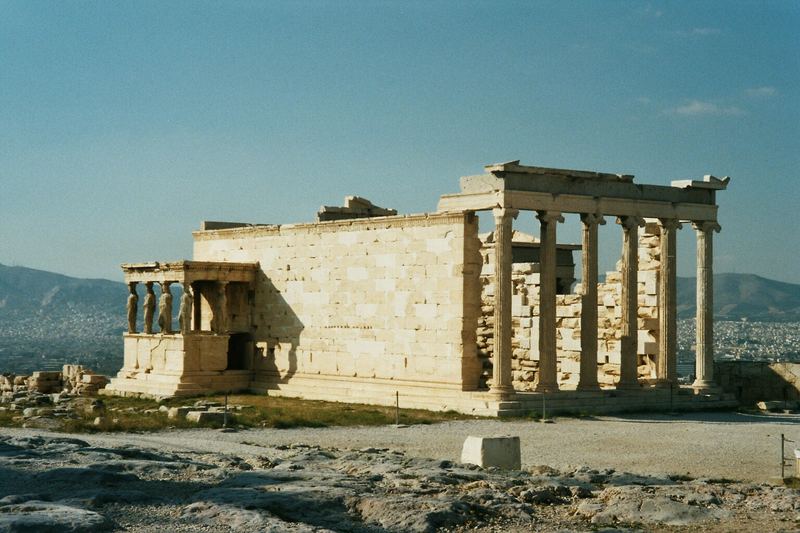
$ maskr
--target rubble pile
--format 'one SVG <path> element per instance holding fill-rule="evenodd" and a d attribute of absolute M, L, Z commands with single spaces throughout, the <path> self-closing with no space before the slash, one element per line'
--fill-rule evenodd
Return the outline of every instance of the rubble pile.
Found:
<path fill-rule="evenodd" d="M 81 397 L 96 394 L 108 381 L 108 377 L 97 374 L 79 365 L 64 365 L 63 371 L 38 371 L 29 376 L 6 374 L 0 374 L 0 412 L 10 412 L 23 417 L 25 427 L 39 427 L 45 429 L 56 429 L 64 418 L 78 418 L 75 407 L 82 400 L 89 400 Z"/>
<path fill-rule="evenodd" d="M 79 365 L 66 364 L 61 371 L 34 371 L 30 376 L 16 375 L 8 373 L 0 374 L 0 392 L 5 397 L 11 397 L 6 393 L 14 393 L 27 391 L 44 394 L 60 393 L 65 392 L 80 396 L 94 395 L 109 382 L 108 377 L 94 372 Z"/>

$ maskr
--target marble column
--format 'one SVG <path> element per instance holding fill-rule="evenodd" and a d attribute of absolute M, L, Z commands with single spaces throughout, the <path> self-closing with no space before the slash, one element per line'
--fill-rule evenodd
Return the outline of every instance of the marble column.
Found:
<path fill-rule="evenodd" d="M 581 215 L 582 227 L 582 275 L 581 316 L 580 320 L 581 328 L 581 345 L 579 382 L 577 386 L 577 390 L 599 390 L 597 375 L 598 311 L 598 225 L 606 224 L 604 218 L 600 214 L 587 213 Z"/>
<path fill-rule="evenodd" d="M 671 386 L 677 383 L 677 281 L 676 258 L 676 230 L 682 227 L 679 221 L 675 219 L 659 219 L 660 235 L 660 257 L 658 299 L 659 341 L 657 368 L 657 378 L 659 383 Z"/>
<path fill-rule="evenodd" d="M 621 389 L 633 389 L 639 387 L 637 370 L 638 364 L 637 352 L 638 342 L 638 228 L 644 225 L 644 219 L 634 216 L 626 216 L 617 218 L 617 223 L 621 225 L 623 230 L 622 281 L 622 325 L 620 378 L 616 388 Z"/>
<path fill-rule="evenodd" d="M 179 312 L 179 323 L 180 333 L 183 335 L 187 335 L 192 331 L 193 309 L 194 298 L 192 294 L 190 283 L 184 282 L 182 285 L 182 294 L 180 299 Z"/>
<path fill-rule="evenodd" d="M 172 309 L 173 297 L 170 289 L 171 281 L 162 281 L 160 284 L 162 293 L 159 299 L 159 310 L 158 323 L 161 333 L 168 335 L 172 333 Z"/>
<path fill-rule="evenodd" d="M 495 268 L 494 285 L 495 304 L 494 309 L 494 330 L 493 373 L 490 392 L 500 398 L 507 398 L 513 395 L 514 391 L 512 383 L 511 362 L 512 350 L 511 346 L 512 328 L 512 279 L 512 234 L 513 220 L 518 214 L 518 210 L 505 208 L 495 208 L 493 214 L 495 223 L 494 244 L 494 264 Z"/>
<path fill-rule="evenodd" d="M 146 290 L 143 303 L 144 334 L 153 334 L 153 321 L 156 305 L 155 298 L 155 294 L 153 290 L 153 282 L 148 280 L 145 284 Z"/>
<path fill-rule="evenodd" d="M 691 224 L 696 231 L 697 245 L 697 264 L 696 313 L 696 380 L 692 385 L 696 392 L 709 392 L 716 388 L 713 372 L 713 256 L 713 232 L 719 232 L 721 228 L 717 222 L 711 221 L 702 221 Z"/>
<path fill-rule="evenodd" d="M 126 312 L 127 310 L 128 333 L 134 334 L 137 333 L 136 326 L 138 307 L 138 295 L 136 290 L 137 282 L 128 282 L 129 294 L 127 301 L 127 305 Z"/>
<path fill-rule="evenodd" d="M 227 281 L 217 281 L 217 295 L 212 317 L 211 329 L 214 333 L 223 334 L 227 332 Z"/>
<path fill-rule="evenodd" d="M 551 392 L 558 391 L 556 338 L 556 268 L 557 264 L 556 249 L 556 228 L 558 221 L 563 223 L 564 219 L 558 211 L 538 211 L 536 217 L 540 222 L 540 257 L 539 328 L 539 377 L 536 392 Z"/>
<path fill-rule="evenodd" d="M 193 300 L 193 312 L 192 331 L 201 331 L 202 325 L 202 296 L 201 285 L 196 282 L 191 284 Z"/>

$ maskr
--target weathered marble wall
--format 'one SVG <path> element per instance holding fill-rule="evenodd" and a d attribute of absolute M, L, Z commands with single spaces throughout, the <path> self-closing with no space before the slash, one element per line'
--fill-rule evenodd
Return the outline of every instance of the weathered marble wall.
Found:
<path fill-rule="evenodd" d="M 478 277 L 481 264 L 476 216 L 467 214 L 429 214 L 276 226 L 266 226 L 195 232 L 194 237 L 194 259 L 216 261 L 259 261 L 262 273 L 255 292 L 253 319 L 257 370 L 262 374 L 289 378 L 296 375 L 317 375 L 451 384 L 467 390 L 476 388 L 480 370 L 475 350 L 477 321 L 480 310 Z"/>

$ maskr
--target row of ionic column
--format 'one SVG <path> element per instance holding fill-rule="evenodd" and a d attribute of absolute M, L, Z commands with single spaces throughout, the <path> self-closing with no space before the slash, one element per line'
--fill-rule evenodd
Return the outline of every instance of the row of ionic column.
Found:
<path fill-rule="evenodd" d="M 493 209 L 495 224 L 495 288 L 493 377 L 490 391 L 503 400 L 513 395 L 511 359 L 512 224 L 519 210 L 505 208 Z M 558 390 L 556 336 L 556 225 L 564 220 L 559 211 L 538 211 L 536 217 L 540 223 L 539 378 L 536 391 L 553 392 Z M 582 291 L 580 376 L 578 390 L 598 390 L 597 370 L 598 308 L 598 226 L 605 223 L 602 214 L 584 213 L 582 217 Z M 659 278 L 659 344 L 657 375 L 659 382 L 672 386 L 677 380 L 677 315 L 676 230 L 682 226 L 677 219 L 659 219 L 661 255 Z M 638 318 L 638 229 L 645 221 L 636 215 L 616 218 L 623 230 L 622 279 L 622 329 L 619 389 L 632 389 L 639 387 L 637 370 Z M 720 230 L 717 222 L 701 221 L 692 224 L 697 232 L 697 317 L 696 380 L 693 386 L 700 391 L 713 388 L 713 341 L 712 232 Z"/>

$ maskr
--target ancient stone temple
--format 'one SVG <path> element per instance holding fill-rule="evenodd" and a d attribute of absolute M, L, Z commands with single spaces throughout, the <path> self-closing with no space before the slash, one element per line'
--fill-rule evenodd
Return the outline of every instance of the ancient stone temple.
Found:
<path fill-rule="evenodd" d="M 314 223 L 282 225 L 206 222 L 194 236 L 194 260 L 122 265 L 130 291 L 124 365 L 106 393 L 158 396 L 184 395 L 227 390 L 251 390 L 269 394 L 361 403 L 393 404 L 398 393 L 402 406 L 498 415 L 539 409 L 544 397 L 551 409 L 589 412 L 725 404 L 713 380 L 712 242 L 717 223 L 716 191 L 726 189 L 729 178 L 674 181 L 671 186 L 634 184 L 634 176 L 525 166 L 517 161 L 487 166 L 484 175 L 461 177 L 461 192 L 443 196 L 435 213 L 402 216 L 357 197 L 347 197 L 345 207 L 323 207 Z M 678 387 L 676 371 L 676 240 L 680 229 L 690 224 L 697 236 L 697 378 L 691 387 Z M 608 221 L 618 224 L 624 242 L 618 267 L 601 282 L 598 270 L 598 227 Z M 580 245 L 557 243 L 558 226 L 567 212 L 579 215 L 584 233 Z M 513 221 L 527 212 L 539 223 L 539 238 L 513 231 Z M 490 211 L 495 230 L 479 235 L 478 215 Z M 170 286 L 181 285 L 177 325 L 173 323 L 174 303 Z M 581 253 L 582 273 L 575 272 L 575 253 Z M 154 285 L 160 287 L 157 305 Z"/>

